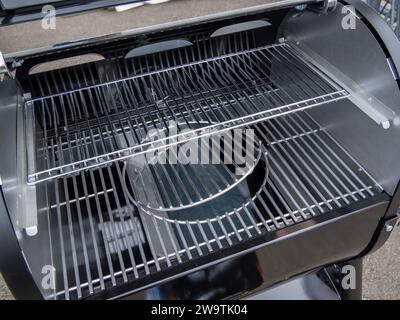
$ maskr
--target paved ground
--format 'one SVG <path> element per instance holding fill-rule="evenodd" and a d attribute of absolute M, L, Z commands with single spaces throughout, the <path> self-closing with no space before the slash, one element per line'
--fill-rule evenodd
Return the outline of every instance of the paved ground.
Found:
<path fill-rule="evenodd" d="M 77 14 L 72 16 L 56 18 L 56 30 L 46 30 L 42 28 L 41 21 L 30 22 L 21 27 L 21 25 L 10 26 L 0 30 L 0 50 L 4 53 L 14 52 L 36 47 L 36 48 L 56 43 L 60 43 L 75 39 L 79 39 L 119 32 L 131 29 L 158 24 L 215 13 L 241 8 L 264 4 L 270 2 L 277 2 L 275 0 L 175 0 L 171 2 L 154 5 L 147 5 L 123 12 L 119 13 L 109 10 L 99 10 L 90 12 L 83 15 Z"/>
<path fill-rule="evenodd" d="M 33 22 L 26 25 L 18 25 L 0 29 L 0 50 L 4 53 L 8 53 L 70 40 L 76 38 L 82 38 L 97 35 L 97 36 L 112 32 L 118 32 L 129 29 L 186 18 L 247 6 L 262 4 L 273 0 L 232 0 L 226 1 L 204 0 L 178 0 L 174 2 L 159 5 L 142 7 L 122 13 L 117 14 L 111 11 L 101 10 L 84 16 L 80 15 L 57 19 L 57 30 L 45 31 L 41 28 L 40 22 Z M 364 299 L 400 299 L 400 231 L 398 227 L 383 248 L 366 258 L 364 265 Z M 0 299 L 8 299 L 12 298 L 0 275 Z"/>
<path fill-rule="evenodd" d="M 366 258 L 364 262 L 364 271 L 363 275 L 364 279 L 363 296 L 364 299 L 400 299 L 400 229 L 398 226 L 393 232 L 387 243 L 380 249 Z"/>
<path fill-rule="evenodd" d="M 8 300 L 13 299 L 13 297 L 10 292 L 3 279 L 0 273 L 0 300 Z"/>

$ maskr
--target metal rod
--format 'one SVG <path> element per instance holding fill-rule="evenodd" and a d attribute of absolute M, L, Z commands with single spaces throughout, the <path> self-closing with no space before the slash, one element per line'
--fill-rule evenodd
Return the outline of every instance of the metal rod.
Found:
<path fill-rule="evenodd" d="M 82 170 L 96 167 L 99 163 L 106 164 L 157 149 L 153 141 L 138 140 L 139 132 L 143 130 L 148 134 L 152 130 L 169 132 L 168 121 L 173 119 L 177 124 L 179 132 L 174 135 L 163 138 L 156 142 L 171 146 L 181 144 L 191 140 L 220 133 L 264 120 L 334 101 L 347 98 L 349 94 L 342 89 L 332 86 L 325 76 L 314 71 L 310 62 L 306 62 L 286 43 L 232 53 L 217 57 L 180 65 L 171 66 L 162 62 L 160 70 L 109 82 L 109 74 L 105 71 L 106 83 L 69 90 L 73 85 L 71 76 L 67 71 L 68 85 L 62 76 L 60 84 L 55 83 L 57 93 L 29 100 L 24 108 L 41 108 L 43 114 L 48 109 L 50 118 L 43 116 L 40 121 L 44 132 L 36 138 L 41 146 L 41 140 L 46 141 L 45 149 L 56 143 L 59 157 L 53 159 L 54 164 L 43 161 L 37 170 L 29 174 L 28 183 L 33 184 Z M 169 172 L 165 171 L 165 177 L 178 202 L 184 203 L 186 194 L 178 192 L 170 181 Z M 182 120 L 191 132 L 181 132 Z M 145 56 L 144 61 L 146 68 L 150 68 L 150 63 Z M 59 160 L 62 153 L 64 158 L 63 164 Z M 93 148 L 97 144 L 101 146 L 101 150 Z M 89 67 L 90 77 L 94 77 Z M 193 127 L 192 123 L 197 123 L 198 127 Z M 51 82 L 57 82 L 55 78 Z"/>

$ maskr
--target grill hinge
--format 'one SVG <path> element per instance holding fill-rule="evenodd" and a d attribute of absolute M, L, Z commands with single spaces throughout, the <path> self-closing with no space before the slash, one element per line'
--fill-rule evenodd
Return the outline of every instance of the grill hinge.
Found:
<path fill-rule="evenodd" d="M 325 0 L 323 8 L 322 7 L 322 12 L 324 13 L 328 13 L 336 9 L 338 2 L 337 0 Z"/>
<path fill-rule="evenodd" d="M 337 0 L 324 0 L 323 3 L 319 3 L 314 6 L 311 6 L 311 9 L 319 13 L 323 13 L 326 14 L 335 10 L 337 6 L 338 2 Z"/>

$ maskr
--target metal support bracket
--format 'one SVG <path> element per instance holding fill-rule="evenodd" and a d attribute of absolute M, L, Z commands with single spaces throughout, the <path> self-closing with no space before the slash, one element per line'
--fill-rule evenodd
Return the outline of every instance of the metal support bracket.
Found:
<path fill-rule="evenodd" d="M 351 101 L 363 112 L 374 121 L 385 129 L 389 129 L 394 121 L 396 114 L 393 110 L 384 104 L 375 97 L 367 92 L 340 70 L 335 67 L 322 57 L 309 48 L 290 34 L 286 35 L 288 42 L 292 43 L 294 49 L 296 49 L 299 55 L 310 61 L 332 79 L 333 79 L 338 83 L 350 94 L 349 99 Z"/>
<path fill-rule="evenodd" d="M 18 205 L 20 208 L 20 214 L 18 218 L 18 226 L 25 231 L 26 235 L 31 236 L 35 236 L 38 232 L 38 226 L 36 186 L 31 186 L 26 183 L 26 178 L 30 168 L 28 168 L 22 156 L 16 160 L 20 162 L 19 167 L 22 169 L 18 185 L 19 201 Z M 32 111 L 31 113 L 32 108 L 28 108 L 28 111 L 26 115 L 31 121 L 27 121 L 27 132 L 26 137 L 23 132 L 19 132 L 18 136 L 19 154 L 23 155 L 28 145 L 30 149 L 27 152 L 28 159 L 27 163 L 32 163 L 34 166 L 34 150 L 35 146 L 32 141 L 26 145 L 27 141 L 26 138 L 29 141 L 33 139 L 34 135 L 32 124 Z M 26 101 L 31 99 L 30 93 L 24 93 L 24 100 Z M 19 120 L 22 121 L 23 114 L 19 111 Z"/>
<path fill-rule="evenodd" d="M 398 211 L 396 216 L 385 221 L 384 227 L 384 231 L 388 233 L 391 233 L 394 229 L 396 226 L 400 226 L 400 211 Z"/>
<path fill-rule="evenodd" d="M 314 11 L 320 13 L 327 14 L 335 10 L 337 6 L 338 2 L 337 0 L 326 0 L 321 4 L 319 3 L 315 6 L 309 7 Z"/>
<path fill-rule="evenodd" d="M 400 212 L 398 211 L 396 215 L 383 221 L 378 228 L 378 232 L 376 238 L 377 239 L 373 242 L 373 246 L 369 247 L 364 252 L 369 254 L 374 252 L 383 246 L 384 243 L 386 242 L 393 231 L 397 231 L 398 232 L 400 230 L 395 230 L 396 226 L 399 227 L 400 225 Z"/>
<path fill-rule="evenodd" d="M 326 14 L 335 10 L 337 6 L 338 2 L 337 0 L 325 0 L 324 4 L 322 8 L 322 12 Z"/>
<path fill-rule="evenodd" d="M 6 75 L 11 77 L 11 73 L 6 64 L 2 53 L 0 51 L 0 81 L 4 81 L 3 80 Z"/>

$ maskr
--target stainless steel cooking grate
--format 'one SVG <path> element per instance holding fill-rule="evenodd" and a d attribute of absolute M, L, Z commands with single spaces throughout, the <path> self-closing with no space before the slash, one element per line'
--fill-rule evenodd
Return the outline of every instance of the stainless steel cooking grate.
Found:
<path fill-rule="evenodd" d="M 346 98 L 349 94 L 297 53 L 289 44 L 283 43 L 221 56 L 174 67 L 165 66 L 163 70 L 137 75 L 124 79 L 41 97 L 25 101 L 25 126 L 28 137 L 35 137 L 27 141 L 28 167 L 28 183 L 32 184 L 102 165 L 164 147 L 239 127 Z M 170 122 L 177 124 L 178 133 L 170 133 Z"/>
<path fill-rule="evenodd" d="M 130 283 L 131 289 L 137 289 L 157 279 L 162 279 L 165 272 L 175 267 L 189 265 L 198 258 L 212 255 L 223 250 L 257 237 L 267 232 L 272 232 L 372 197 L 383 191 L 359 165 L 304 112 L 299 112 L 251 125 L 257 136 L 268 150 L 269 160 L 269 172 L 259 191 L 253 194 L 240 205 L 228 212 L 209 206 L 209 217 L 200 216 L 185 220 L 170 216 L 147 215 L 147 219 L 143 219 L 143 213 L 130 202 L 123 186 L 123 163 L 117 161 L 111 166 L 81 172 L 77 175 L 55 179 L 43 183 L 49 195 L 48 212 L 52 231 L 53 257 L 57 273 L 57 288 L 55 297 L 66 299 L 85 297 L 125 283 Z"/>
<path fill-rule="evenodd" d="M 183 148 L 176 146 L 160 150 L 151 154 L 141 155 L 129 158 L 124 164 L 122 171 L 123 178 L 126 183 L 127 195 L 130 201 L 143 210 L 153 212 L 176 211 L 185 210 L 208 202 L 240 186 L 254 171 L 259 166 L 266 166 L 267 156 L 261 149 L 260 145 L 255 141 L 253 131 L 248 130 L 222 135 L 216 134 L 206 139 L 194 139 L 192 144 Z M 196 155 L 188 164 L 189 159 L 181 156 L 188 149 Z"/>

